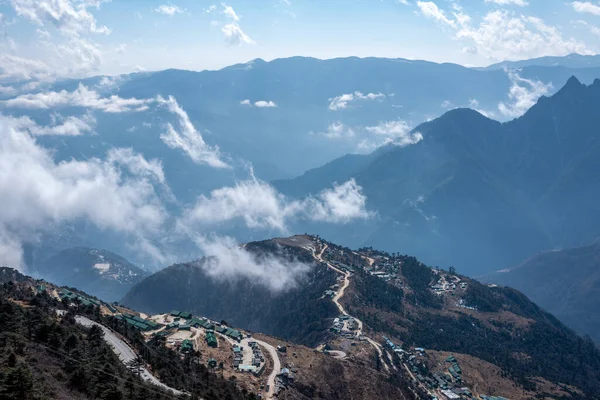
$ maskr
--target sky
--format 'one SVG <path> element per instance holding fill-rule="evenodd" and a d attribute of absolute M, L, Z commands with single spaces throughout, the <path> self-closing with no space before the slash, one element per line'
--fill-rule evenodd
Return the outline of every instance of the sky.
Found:
<path fill-rule="evenodd" d="M 600 54 L 600 1 L 537 0 L 232 0 L 225 2 L 199 0 L 0 0 L 0 84 L 12 80 L 51 79 L 174 68 L 197 70 L 216 69 L 257 58 L 268 60 L 299 55 L 326 58 L 357 56 L 395 57 L 457 63 L 469 66 L 484 66 L 494 62 L 573 53 Z"/>

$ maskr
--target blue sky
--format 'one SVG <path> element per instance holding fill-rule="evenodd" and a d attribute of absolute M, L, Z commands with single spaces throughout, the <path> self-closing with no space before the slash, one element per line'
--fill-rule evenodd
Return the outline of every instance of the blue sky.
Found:
<path fill-rule="evenodd" d="M 156 70 L 168 68 L 214 69 L 256 58 L 271 59 L 298 55 L 325 58 L 348 56 L 398 57 L 474 65 L 484 65 L 507 59 L 520 59 L 549 55 L 563 55 L 573 52 L 596 54 L 600 52 L 600 1 L 536 0 L 241 0 L 218 2 L 207 0 L 0 0 L 0 55 L 0 82 L 32 75 L 39 78 L 124 73 L 140 70 Z"/>

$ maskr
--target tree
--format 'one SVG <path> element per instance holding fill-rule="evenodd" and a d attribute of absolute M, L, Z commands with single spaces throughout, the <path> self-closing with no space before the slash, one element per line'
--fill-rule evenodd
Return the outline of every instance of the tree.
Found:
<path fill-rule="evenodd" d="M 28 366 L 22 363 L 18 363 L 14 368 L 9 369 L 4 378 L 2 384 L 2 388 L 0 391 L 2 399 L 8 399 L 23 400 L 31 398 L 33 387 L 33 381 L 31 372 Z"/>
<path fill-rule="evenodd" d="M 448 270 L 449 274 L 454 275 L 456 275 L 456 270 L 454 266 L 450 266 Z"/>

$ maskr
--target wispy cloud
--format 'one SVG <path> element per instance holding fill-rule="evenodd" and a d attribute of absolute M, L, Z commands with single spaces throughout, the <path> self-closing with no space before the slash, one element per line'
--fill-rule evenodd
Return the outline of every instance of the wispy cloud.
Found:
<path fill-rule="evenodd" d="M 329 110 L 335 111 L 348 108 L 352 103 L 361 100 L 381 100 L 385 98 L 385 94 L 381 93 L 370 93 L 364 94 L 358 90 L 353 93 L 344 94 L 329 99 Z"/>
<path fill-rule="evenodd" d="M 60 115 L 52 114 L 52 125 L 40 125 L 27 116 L 17 118 L 9 117 L 4 117 L 6 122 L 15 129 L 28 132 L 34 136 L 77 136 L 93 132 L 96 121 L 91 114 L 80 117 L 70 116 L 64 119 Z"/>
<path fill-rule="evenodd" d="M 360 142 L 358 147 L 363 150 L 373 150 L 379 147 L 390 144 L 402 147 L 418 143 L 423 139 L 422 133 L 418 132 L 411 133 L 411 128 L 407 122 L 400 120 L 395 120 L 393 121 L 381 121 L 378 125 L 366 127 L 366 131 L 370 133 L 371 137 L 365 139 Z"/>
<path fill-rule="evenodd" d="M 507 70 L 507 73 L 511 82 L 511 86 L 508 95 L 510 102 L 502 102 L 498 104 L 498 109 L 503 116 L 514 118 L 522 115 L 537 102 L 540 97 L 549 93 L 552 88 L 552 83 L 545 83 L 541 81 L 522 78 L 517 71 Z"/>
<path fill-rule="evenodd" d="M 600 5 L 589 2 L 574 1 L 571 5 L 576 12 L 583 13 L 587 13 L 595 15 L 600 16 Z"/>
<path fill-rule="evenodd" d="M 184 12 L 184 10 L 177 6 L 171 4 L 169 5 L 161 5 L 154 10 L 156 12 L 169 16 L 174 16 L 175 14 L 179 14 Z"/>
<path fill-rule="evenodd" d="M 535 16 L 517 15 L 505 9 L 499 9 L 491 11 L 484 15 L 479 25 L 474 25 L 472 18 L 463 11 L 461 7 L 453 3 L 453 9 L 451 13 L 443 11 L 437 4 L 431 1 L 419 1 L 417 4 L 422 15 L 440 23 L 442 27 L 454 32 L 454 38 L 467 44 L 463 51 L 469 53 L 478 54 L 494 61 L 525 59 L 550 55 L 563 56 L 571 53 L 592 54 L 584 43 L 572 38 L 565 38 L 562 33 L 556 26 L 548 25 L 540 18 Z M 524 1 L 510 1 L 513 5 L 526 5 Z M 497 4 L 508 4 L 509 0 L 497 0 Z M 593 10 L 585 6 L 586 11 Z"/>
<path fill-rule="evenodd" d="M 154 102 L 154 99 L 141 99 L 131 98 L 127 99 L 114 95 L 107 97 L 103 97 L 95 91 L 90 89 L 83 84 L 79 84 L 78 88 L 74 92 L 69 92 L 65 90 L 58 92 L 41 92 L 33 94 L 24 94 L 12 99 L 1 101 L 0 104 L 10 108 L 39 109 L 54 109 L 62 107 L 80 107 L 99 110 L 109 113 L 138 112 L 147 110 L 150 104 Z"/>
<path fill-rule="evenodd" d="M 239 24 L 240 18 L 236 13 L 232 7 L 223 3 L 223 13 L 229 22 L 223 25 L 221 29 L 224 35 L 227 42 L 232 45 L 251 44 L 255 43 L 242 29 Z"/>
<path fill-rule="evenodd" d="M 522 7 L 529 5 L 528 1 L 524 0 L 485 0 L 486 3 L 492 3 L 500 5 L 514 5 Z"/>
<path fill-rule="evenodd" d="M 218 147 L 212 147 L 205 142 L 200 132 L 193 125 L 188 115 L 178 103 L 174 97 L 170 96 L 166 99 L 158 95 L 157 100 L 159 105 L 166 107 L 166 109 L 177 117 L 179 127 L 178 131 L 170 122 L 166 126 L 167 131 L 160 136 L 163 142 L 172 148 L 181 150 L 191 158 L 195 162 L 199 164 L 205 164 L 215 168 L 227 168 L 231 167 L 227 163 L 223 161 Z"/>

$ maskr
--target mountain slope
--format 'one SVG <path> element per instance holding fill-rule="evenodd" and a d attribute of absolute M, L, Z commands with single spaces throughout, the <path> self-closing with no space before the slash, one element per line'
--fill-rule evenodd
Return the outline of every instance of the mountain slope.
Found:
<path fill-rule="evenodd" d="M 302 277 L 296 286 L 286 291 L 275 292 L 251 279 L 238 277 L 220 279 L 209 273 L 210 261 L 205 258 L 196 262 L 174 265 L 164 269 L 145 279 L 132 288 L 123 298 L 122 303 L 130 307 L 149 313 L 159 313 L 168 312 L 174 309 L 184 310 L 218 320 L 222 319 L 235 326 L 250 330 L 277 336 L 299 343 L 314 346 L 322 340 L 328 328 L 327 319 L 332 318 L 336 315 L 335 306 L 329 301 L 322 298 L 323 293 L 335 283 L 335 274 L 322 265 L 314 263 L 308 274 Z M 245 249 L 257 254 L 264 253 L 311 263 L 312 259 L 310 252 L 301 248 L 283 245 L 278 241 L 250 242 Z"/>
<path fill-rule="evenodd" d="M 174 309 L 200 310 L 227 320 L 240 321 L 251 329 L 266 329 L 284 338 L 293 338 L 320 349 L 324 345 L 335 351 L 352 352 L 359 360 L 371 352 L 377 361 L 377 368 L 393 376 L 397 370 L 402 376 L 406 368 L 417 368 L 420 377 L 415 387 L 431 395 L 438 392 L 423 383 L 440 368 L 434 360 L 417 349 L 423 347 L 426 354 L 439 352 L 459 354 L 481 363 L 491 364 L 503 380 L 501 384 L 479 387 L 479 394 L 501 394 L 511 393 L 515 399 L 527 399 L 543 395 L 549 398 L 559 398 L 556 390 L 563 391 L 569 399 L 597 399 L 600 387 L 600 381 L 597 372 L 600 367 L 600 352 L 591 341 L 583 339 L 514 289 L 488 286 L 455 273 L 428 267 L 411 256 L 387 253 L 367 248 L 352 250 L 313 236 L 301 236 L 286 240 L 278 239 L 245 245 L 250 250 L 282 255 L 282 246 L 308 262 L 310 256 L 316 265 L 306 280 L 302 281 L 296 288 L 273 295 L 265 294 L 260 281 L 236 280 L 216 282 L 197 272 L 203 268 L 193 264 L 170 267 L 141 282 L 124 299 L 123 303 L 153 312 Z M 390 340 L 403 350 L 391 355 Z M 354 327 L 341 323 L 339 319 L 354 320 Z M 472 388 L 473 381 L 454 383 Z M 327 309 L 327 303 L 334 309 L 329 312 L 320 312 Z M 416 363 L 410 354 L 420 354 Z M 292 244 L 299 241 L 305 243 L 297 247 Z"/>
<path fill-rule="evenodd" d="M 363 238 L 353 238 L 352 245 L 372 245 L 391 251 L 397 250 L 398 246 L 434 265 L 456 265 L 463 273 L 476 275 L 515 264 L 534 253 L 552 248 L 577 246 L 592 241 L 600 232 L 600 208 L 593 199 L 600 195 L 600 181 L 596 172 L 600 167 L 600 139 L 596 133 L 600 118 L 596 111 L 600 105 L 600 79 L 587 87 L 573 77 L 552 97 L 543 97 L 522 117 L 506 123 L 497 123 L 472 110 L 455 109 L 414 129 L 424 136 L 419 143 L 379 154 L 366 164 L 361 162 L 346 168 L 361 186 L 368 199 L 367 206 L 379 214 L 371 221 L 369 229 L 360 229 Z M 338 178 L 327 169 L 319 169 L 285 183 L 275 182 L 276 186 L 291 195 L 313 193 L 318 190 L 314 182 L 330 182 Z M 348 243 L 350 228 L 327 233 L 340 242 Z"/>
<path fill-rule="evenodd" d="M 51 257 L 37 267 L 37 273 L 43 278 L 61 285 L 76 287 L 102 299 L 108 301 L 118 300 L 138 282 L 149 274 L 120 256 L 107 250 L 84 248 L 71 248 L 62 251 Z"/>
<path fill-rule="evenodd" d="M 524 293 L 542 307 L 550 312 L 576 331 L 591 336 L 596 342 L 600 342 L 600 289 L 600 244 L 596 244 L 590 246 L 542 253 L 527 260 L 517 267 L 501 271 L 481 277 L 486 282 L 513 287 Z"/>

